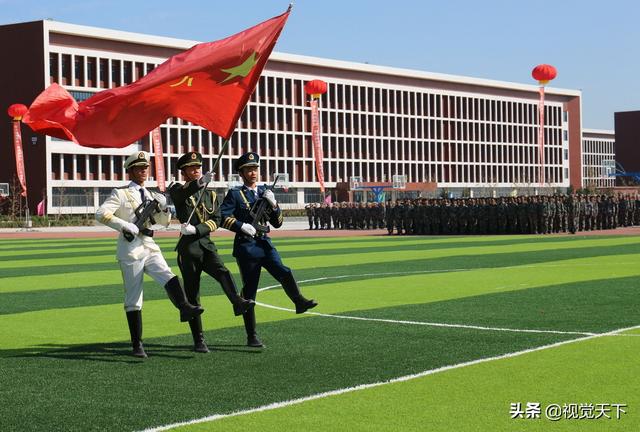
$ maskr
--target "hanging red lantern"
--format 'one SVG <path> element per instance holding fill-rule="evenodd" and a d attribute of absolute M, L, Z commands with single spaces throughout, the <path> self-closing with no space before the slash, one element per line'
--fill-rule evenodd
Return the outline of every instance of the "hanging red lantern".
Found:
<path fill-rule="evenodd" d="M 8 109 L 7 111 L 9 116 L 13 118 L 15 120 L 21 120 L 24 115 L 28 110 L 28 108 L 23 104 L 12 104 Z"/>
<path fill-rule="evenodd" d="M 8 109 L 7 112 L 9 116 L 15 118 L 13 119 L 21 118 L 28 110 L 28 108 L 23 104 L 11 104 Z"/>
<path fill-rule="evenodd" d="M 304 88 L 307 95 L 311 95 L 312 98 L 318 98 L 327 91 L 327 83 L 321 80 L 313 80 L 306 83 Z"/>
<path fill-rule="evenodd" d="M 557 71 L 555 67 L 551 65 L 545 64 L 540 64 L 535 67 L 532 71 L 532 77 L 540 83 L 540 85 L 546 85 L 557 76 Z"/>

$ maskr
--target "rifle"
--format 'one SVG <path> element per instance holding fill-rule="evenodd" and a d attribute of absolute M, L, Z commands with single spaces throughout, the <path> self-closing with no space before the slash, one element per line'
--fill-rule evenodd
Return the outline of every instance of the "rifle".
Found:
<path fill-rule="evenodd" d="M 145 234 L 145 231 L 149 232 L 144 226 L 148 219 L 152 224 L 156 224 L 153 214 L 160 211 L 159 206 L 159 202 L 155 199 L 152 200 L 146 200 L 139 205 L 134 212 L 138 219 L 134 223 L 138 228 L 141 233 Z M 136 237 L 133 234 L 127 231 L 124 231 L 123 234 L 126 240 L 130 242 Z"/>
<path fill-rule="evenodd" d="M 206 183 L 202 189 L 202 190 L 196 204 L 193 208 L 187 220 L 186 224 L 190 224 L 193 216 L 196 210 L 200 205 L 205 194 L 207 190 L 209 183 Z M 229 139 L 227 137 L 224 141 L 221 149 L 210 171 L 214 172 L 216 168 L 219 164 L 223 155 L 227 148 L 229 143 Z M 178 242 L 175 247 L 173 251 L 177 250 L 179 242 L 182 238 L 183 234 L 181 232 L 179 235 Z"/>
<path fill-rule="evenodd" d="M 259 198 L 254 204 L 250 210 L 250 215 L 252 219 L 251 225 L 255 228 L 256 232 L 255 237 L 260 237 L 270 232 L 270 228 L 263 219 L 265 218 L 265 215 L 270 206 L 269 202 L 263 198 Z M 272 190 L 276 185 L 278 181 L 280 176 L 277 175 L 273 183 L 269 189 Z"/>

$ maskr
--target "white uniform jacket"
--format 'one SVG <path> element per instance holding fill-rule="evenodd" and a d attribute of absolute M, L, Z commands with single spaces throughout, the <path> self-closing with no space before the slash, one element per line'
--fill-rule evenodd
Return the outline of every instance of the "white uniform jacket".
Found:
<path fill-rule="evenodd" d="M 135 210 L 142 202 L 141 196 L 139 191 L 140 186 L 132 182 L 126 187 L 113 189 L 111 195 L 99 208 L 96 213 L 96 220 L 120 232 L 117 244 L 117 251 L 116 255 L 118 260 L 138 260 L 152 252 L 161 252 L 160 248 L 151 237 L 139 234 L 130 242 L 125 239 L 122 233 L 125 222 L 135 222 L 137 218 L 135 214 Z M 169 211 L 161 211 L 153 215 L 157 225 L 168 226 L 171 218 Z M 151 198 L 155 194 L 145 189 L 148 197 Z M 149 220 L 146 225 L 150 226 Z"/>

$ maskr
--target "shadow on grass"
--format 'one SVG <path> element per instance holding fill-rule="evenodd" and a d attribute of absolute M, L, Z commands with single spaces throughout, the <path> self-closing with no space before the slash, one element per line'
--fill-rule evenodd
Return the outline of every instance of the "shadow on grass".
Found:
<path fill-rule="evenodd" d="M 128 363 L 133 364 L 145 361 L 144 359 L 135 358 L 131 354 L 131 345 L 126 342 L 115 342 L 113 343 L 78 344 L 44 344 L 37 346 L 20 349 L 0 350 L 0 358 L 11 358 L 40 359 L 47 358 L 63 360 Z M 171 345 L 159 343 L 145 343 L 144 348 L 149 357 L 158 357 L 179 360 L 189 360 L 196 356 L 201 356 L 202 354 L 193 352 L 193 345 Z M 226 344 L 215 345 L 208 344 L 213 356 L 217 351 L 224 352 L 235 352 L 251 354 L 257 354 L 262 351 L 242 345 Z"/>

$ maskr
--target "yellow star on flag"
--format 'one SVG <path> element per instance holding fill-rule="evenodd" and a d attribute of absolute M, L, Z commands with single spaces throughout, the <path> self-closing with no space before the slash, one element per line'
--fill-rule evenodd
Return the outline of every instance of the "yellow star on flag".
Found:
<path fill-rule="evenodd" d="M 257 62 L 258 58 L 257 59 L 255 50 L 243 63 L 237 66 L 226 69 L 221 69 L 221 71 L 229 74 L 229 76 L 222 81 L 221 80 L 221 84 L 234 78 L 239 76 L 244 78 L 248 75 Z"/>

